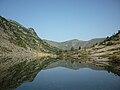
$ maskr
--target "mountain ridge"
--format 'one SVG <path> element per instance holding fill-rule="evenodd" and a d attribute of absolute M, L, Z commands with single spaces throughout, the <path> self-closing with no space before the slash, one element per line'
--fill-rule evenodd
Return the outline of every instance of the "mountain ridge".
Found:
<path fill-rule="evenodd" d="M 84 48 L 88 48 L 91 47 L 97 43 L 99 44 L 100 43 L 106 39 L 104 38 L 95 38 L 87 41 L 83 41 L 78 39 L 74 39 L 66 41 L 60 42 L 53 41 L 44 39 L 43 40 L 52 46 L 56 47 L 60 49 L 66 50 L 70 50 L 73 46 L 74 49 L 78 49 L 80 47 Z"/>

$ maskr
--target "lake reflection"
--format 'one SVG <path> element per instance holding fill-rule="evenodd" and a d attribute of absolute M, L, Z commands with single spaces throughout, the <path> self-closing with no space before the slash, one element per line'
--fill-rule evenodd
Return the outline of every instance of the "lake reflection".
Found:
<path fill-rule="evenodd" d="M 109 73 L 106 69 L 105 71 L 105 67 L 98 67 L 94 65 L 83 63 L 70 61 L 68 60 L 54 60 L 54 62 L 50 63 L 50 62 L 45 65 L 42 69 L 36 76 L 32 82 L 25 82 L 15 89 L 18 90 L 120 90 L 120 78 L 119 76 L 112 73 Z"/>

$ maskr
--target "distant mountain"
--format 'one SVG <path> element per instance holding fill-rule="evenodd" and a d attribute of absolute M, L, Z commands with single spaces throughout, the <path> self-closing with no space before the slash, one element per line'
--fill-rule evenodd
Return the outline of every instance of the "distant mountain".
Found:
<path fill-rule="evenodd" d="M 53 53 L 57 51 L 57 48 L 54 47 L 49 45 L 49 44 L 44 41 L 38 37 L 34 29 L 32 28 L 26 28 L 17 22 L 13 20 L 9 20 L 4 18 L 5 17 L 0 16 L 0 55 L 4 53 L 8 54 L 9 53 L 18 53 L 18 52 L 22 54 L 26 54 L 28 52 L 38 51 L 41 52 Z M 25 52 L 26 52 L 26 53 L 22 53 Z"/>
<path fill-rule="evenodd" d="M 52 46 L 56 47 L 60 49 L 66 50 L 70 50 L 73 46 L 74 49 L 78 49 L 79 47 L 86 48 L 92 47 L 93 45 L 98 44 L 104 41 L 106 39 L 104 38 L 94 38 L 96 39 L 92 39 L 88 41 L 83 41 L 76 39 L 70 40 L 63 42 L 58 42 L 47 40 L 43 40 L 45 41 Z"/>

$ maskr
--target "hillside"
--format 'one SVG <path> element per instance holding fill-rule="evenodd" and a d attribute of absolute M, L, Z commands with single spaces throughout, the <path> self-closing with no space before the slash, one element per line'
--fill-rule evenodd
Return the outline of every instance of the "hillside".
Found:
<path fill-rule="evenodd" d="M 59 55 L 60 58 L 65 59 L 75 60 L 75 61 L 77 60 L 81 62 L 86 62 L 103 65 L 108 65 L 115 66 L 114 68 L 118 70 L 120 70 L 120 31 L 116 32 L 118 33 L 112 35 L 112 36 L 106 38 L 100 43 L 96 44 L 89 48 L 83 48 L 74 50 L 76 49 L 74 49 L 62 51 Z M 116 65 L 111 65 L 111 64 L 115 64 Z"/>
<path fill-rule="evenodd" d="M 12 55 L 15 56 L 27 55 L 31 57 L 35 53 L 42 55 L 50 55 L 50 53 L 53 54 L 60 54 L 61 56 L 61 50 L 59 49 L 67 50 L 69 51 L 65 52 L 66 54 L 63 53 L 64 58 L 65 57 L 69 56 L 72 57 L 72 56 L 77 59 L 78 55 L 79 56 L 78 60 L 82 56 L 86 58 L 86 57 L 89 52 L 89 56 L 93 59 L 91 60 L 97 60 L 103 58 L 107 58 L 107 59 L 111 58 L 116 59 L 114 58 L 119 59 L 120 53 L 120 31 L 118 31 L 118 33 L 112 35 L 112 36 L 105 38 L 100 38 L 92 39 L 88 41 L 82 41 L 75 39 L 63 42 L 56 42 L 47 40 L 43 40 L 38 37 L 34 29 L 32 28 L 25 28 L 24 26 L 13 20 L 9 20 L 4 18 L 5 17 L 0 16 L 0 56 Z M 73 46 L 74 50 L 72 51 L 70 51 Z M 83 48 L 80 50 L 78 50 L 79 47 Z M 75 50 L 76 48 L 76 52 Z M 62 52 L 64 52 L 63 50 Z"/>
<path fill-rule="evenodd" d="M 87 50 L 91 55 L 90 55 L 93 61 L 102 61 L 100 62 L 104 61 L 108 61 L 112 63 L 119 64 L 120 64 L 120 32 L 119 29 L 117 33 L 112 35 L 113 36 L 108 37 L 102 42 L 100 44 L 96 45 L 93 47 Z"/>
<path fill-rule="evenodd" d="M 17 22 L 12 20 L 8 20 L 1 16 L 0 17 L 0 55 L 6 55 L 10 54 L 12 55 L 21 54 L 25 55 L 23 54 L 29 54 L 35 52 L 53 53 L 55 53 L 58 49 L 54 47 L 49 45 L 49 44 L 45 42 L 37 36 L 37 35 L 34 29 L 32 28 L 26 28 Z"/>
<path fill-rule="evenodd" d="M 97 43 L 99 43 L 103 42 L 105 38 L 94 38 L 96 39 L 92 39 L 88 41 L 83 41 L 76 39 L 70 40 L 63 42 L 58 42 L 47 40 L 43 40 L 45 41 L 51 45 L 52 46 L 56 47 L 60 49 L 66 50 L 70 50 L 73 46 L 74 49 L 78 49 L 80 47 L 84 48 L 88 48 L 91 47 Z"/>

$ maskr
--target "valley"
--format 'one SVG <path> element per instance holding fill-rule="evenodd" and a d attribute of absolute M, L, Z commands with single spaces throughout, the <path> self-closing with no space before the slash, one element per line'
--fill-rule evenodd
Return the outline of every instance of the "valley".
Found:
<path fill-rule="evenodd" d="M 0 74 L 1 72 L 0 79 L 0 89 L 2 90 L 6 90 L 17 89 L 21 88 L 22 83 L 27 82 L 25 81 L 32 82 L 33 82 L 34 78 L 39 74 L 37 73 L 42 71 L 41 70 L 47 70 L 49 75 L 49 69 L 54 71 L 54 68 L 58 70 L 59 71 L 64 70 L 64 68 L 68 68 L 67 72 L 70 69 L 77 70 L 83 70 L 83 68 L 90 68 L 86 70 L 90 71 L 89 69 L 96 70 L 101 71 L 99 70 L 104 70 L 105 72 L 104 73 L 108 72 L 107 75 L 110 72 L 118 76 L 120 76 L 120 33 L 119 29 L 118 32 L 108 37 L 104 38 L 95 38 L 88 41 L 83 41 L 76 39 L 71 40 L 63 42 L 58 42 L 54 41 L 46 40 L 39 38 L 37 34 L 33 28 L 27 28 L 17 22 L 13 20 L 7 19 L 1 16 L 0 17 Z M 52 75 L 56 78 L 56 75 Z M 56 80 L 58 79 L 57 77 Z M 47 83 L 42 83 L 45 84 Z"/>
<path fill-rule="evenodd" d="M 63 42 L 58 42 L 47 40 L 43 40 L 39 38 L 33 28 L 25 28 L 24 26 L 13 20 L 8 20 L 1 16 L 0 17 L 0 56 L 3 57 L 26 57 L 33 58 L 37 57 L 41 58 L 46 57 L 56 58 L 67 59 L 79 60 L 82 62 L 91 62 L 102 63 L 111 62 L 116 64 L 120 64 L 120 33 L 119 29 L 118 32 L 113 34 L 112 36 L 104 38 L 98 38 L 87 41 L 83 41 L 79 40 L 76 39 Z M 20 62 L 22 61 L 18 61 L 16 62 Z"/>

